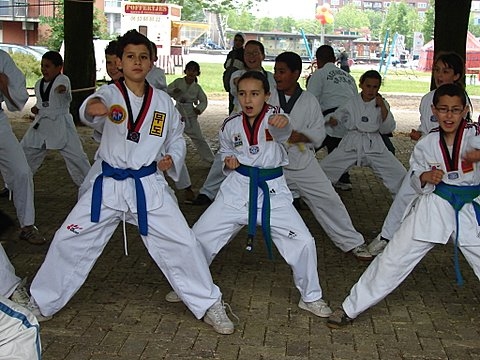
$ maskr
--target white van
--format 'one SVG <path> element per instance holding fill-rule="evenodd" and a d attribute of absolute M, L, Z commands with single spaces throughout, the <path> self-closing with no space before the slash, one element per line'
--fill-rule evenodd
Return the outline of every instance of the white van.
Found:
<path fill-rule="evenodd" d="M 106 81 L 110 80 L 106 70 L 105 48 L 106 48 L 108 44 L 111 40 L 106 40 L 94 39 L 93 41 L 95 57 L 96 69 L 96 81 Z M 63 41 L 59 52 L 64 58 L 64 43 Z"/>

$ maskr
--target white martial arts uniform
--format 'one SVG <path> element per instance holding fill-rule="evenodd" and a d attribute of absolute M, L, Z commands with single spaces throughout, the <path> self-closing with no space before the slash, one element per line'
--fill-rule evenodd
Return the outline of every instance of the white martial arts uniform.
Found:
<path fill-rule="evenodd" d="M 289 113 L 291 123 L 294 130 L 307 136 L 312 142 L 304 144 L 285 144 L 289 157 L 288 165 L 284 167 L 284 173 L 290 190 L 300 195 L 308 206 L 317 220 L 336 246 L 346 253 L 364 243 L 364 237 L 355 230 L 348 213 L 343 203 L 319 164 L 315 156 L 315 149 L 321 145 L 325 137 L 324 118 L 317 100 L 311 92 L 303 91 Z M 270 105 L 280 106 L 279 95 L 277 91 L 269 100 Z M 287 103 L 290 98 L 286 96 Z"/>
<path fill-rule="evenodd" d="M 315 241 L 298 213 L 292 204 L 292 197 L 283 175 L 267 181 L 271 207 L 270 220 L 272 241 L 276 246 L 281 255 L 292 268 L 295 284 L 305 302 L 312 302 L 322 298 L 322 291 L 319 284 Z M 262 122 L 251 127 L 244 123 L 249 121 L 240 113 L 226 119 L 219 133 L 221 160 L 228 156 L 235 156 L 242 165 L 264 169 L 271 169 L 286 165 L 288 161 L 287 153 L 281 144 L 289 138 L 291 131 L 290 125 L 281 129 L 269 126 L 267 122 L 270 115 L 279 110 L 268 105 L 268 110 L 264 117 L 256 120 Z M 207 262 L 211 263 L 220 250 L 235 237 L 242 227 L 248 224 L 249 204 L 249 188 L 250 178 L 235 171 L 224 169 L 228 175 L 222 184 L 215 200 L 207 209 L 192 228 L 203 249 Z M 262 203 L 264 195 L 259 189 L 257 224 L 261 224 Z M 247 132 L 246 128 L 253 129 Z"/>
<path fill-rule="evenodd" d="M 38 170 L 45 158 L 48 149 L 59 150 L 65 161 L 69 174 L 76 185 L 80 186 L 90 169 L 90 164 L 87 156 L 84 151 L 71 114 L 70 113 L 70 105 L 72 98 L 70 81 L 68 77 L 60 73 L 53 81 L 53 83 L 47 82 L 43 83 L 42 79 L 37 81 L 35 86 L 36 102 L 38 113 L 31 125 L 25 134 L 21 142 L 26 157 L 33 174 Z M 64 86 L 67 90 L 61 94 L 56 90 L 60 86 Z M 49 98 L 47 100 L 42 99 L 42 91 Z M 43 85 L 43 89 L 39 88 Z"/>
<path fill-rule="evenodd" d="M 3 110 L 0 107 L 0 171 L 6 184 L 13 195 L 13 200 L 16 211 L 17 217 L 21 227 L 33 225 L 35 221 L 34 194 L 33 176 L 22 148 L 12 129 L 7 117 Z M 14 102 L 14 105 L 9 101 L 5 95 L 0 92 L 0 103 L 5 101 L 5 104 L 10 111 L 21 111 L 29 98 L 26 86 L 25 75 L 20 71 L 8 54 L 0 49 L 0 73 L 5 74 L 8 78 L 8 88 L 10 96 Z"/>
<path fill-rule="evenodd" d="M 343 303 L 343 309 L 350 318 L 355 318 L 362 312 L 379 302 L 396 288 L 411 272 L 419 261 L 437 244 L 446 244 L 450 238 L 455 239 L 456 235 L 456 220 L 455 211 L 450 203 L 433 192 L 437 186 L 426 184 L 422 189 L 420 181 L 421 174 L 434 168 L 441 168 L 445 173 L 442 181 L 448 185 L 465 186 L 480 185 L 480 170 L 478 162 L 466 167 L 461 157 L 468 151 L 474 149 L 480 149 L 479 129 L 477 125 L 467 124 L 459 145 L 459 155 L 456 164 L 457 169 L 448 170 L 446 159 L 442 155 L 439 138 L 440 131 L 432 132 L 419 141 L 415 147 L 410 160 L 410 165 L 412 170 L 411 185 L 417 192 L 417 197 L 411 205 L 400 227 L 382 253 L 376 257 L 352 288 L 350 294 Z M 480 229 L 472 203 L 466 203 L 459 212 L 458 246 L 476 275 L 480 280 L 480 242 L 479 233 Z M 474 200 L 479 203 L 480 196 Z M 451 149 L 445 151 L 452 153 Z"/>
<path fill-rule="evenodd" d="M 42 358 L 41 353 L 41 346 L 39 326 L 37 319 L 30 311 L 0 295 L 0 360 L 39 360 Z"/>
<path fill-rule="evenodd" d="M 193 142 L 201 158 L 209 163 L 213 162 L 214 155 L 210 147 L 203 136 L 198 120 L 198 116 L 195 109 L 203 113 L 207 107 L 208 103 L 207 96 L 199 84 L 195 82 L 188 85 L 184 78 L 178 78 L 168 85 L 168 93 L 176 100 L 176 107 L 180 113 L 185 124 L 185 128 L 184 132 Z M 176 92 L 175 89 L 181 90 Z"/>
<path fill-rule="evenodd" d="M 410 168 L 402 183 L 400 189 L 389 210 L 382 226 L 381 236 L 386 239 L 391 239 L 400 226 L 404 214 L 409 204 L 417 194 L 410 181 L 411 170 Z M 431 107 L 435 90 L 433 90 L 422 97 L 419 108 L 420 116 L 420 124 L 418 129 L 424 137 L 432 130 L 438 127 L 438 121 L 432 111 Z"/>
<path fill-rule="evenodd" d="M 208 196 L 209 199 L 214 199 L 217 194 L 222 183 L 225 178 L 223 171 L 223 163 L 219 151 L 215 155 L 214 160 L 206 179 L 198 193 Z M 231 77 L 230 82 L 231 94 L 234 98 L 234 109 L 231 114 L 232 115 L 239 112 L 241 109 L 237 97 L 237 88 L 234 83 L 234 79 L 238 79 L 242 75 L 249 70 L 242 69 L 234 72 Z M 263 70 L 263 72 L 267 77 L 269 83 L 271 96 L 276 92 L 276 83 L 271 72 Z"/>
<path fill-rule="evenodd" d="M 352 97 L 358 94 L 357 86 L 354 78 L 347 72 L 339 68 L 334 63 L 328 62 L 323 67 L 314 71 L 308 82 L 307 91 L 311 92 L 317 99 L 323 112 L 338 108 L 349 101 Z M 342 138 L 346 132 L 346 128 L 341 124 L 331 127 L 328 122 L 330 115 L 325 116 L 325 130 L 327 135 L 336 138 Z"/>
<path fill-rule="evenodd" d="M 146 77 L 146 79 L 152 87 L 153 87 L 166 92 L 167 90 L 167 84 L 166 80 L 165 71 L 159 67 L 153 66 L 151 70 L 149 72 Z"/>
<path fill-rule="evenodd" d="M 395 121 L 389 109 L 386 119 L 382 122 L 381 109 L 376 104 L 376 98 L 366 103 L 359 93 L 346 104 L 335 111 L 334 116 L 340 122 L 344 124 L 348 131 L 336 149 L 325 157 L 320 163 L 328 178 L 335 184 L 343 173 L 355 165 L 360 166 L 369 166 L 377 176 L 379 176 L 394 198 L 399 190 L 402 180 L 406 173 L 406 169 L 400 162 L 386 147 L 380 134 L 391 133 L 395 128 Z M 388 110 L 389 104 L 384 100 Z"/>
<path fill-rule="evenodd" d="M 4 250 L 0 244 L 0 295 L 5 296 L 3 297 L 9 298 L 17 288 L 21 281 L 21 279 L 15 274 L 15 270 Z"/>
<path fill-rule="evenodd" d="M 139 202 L 134 179 L 130 177 L 123 180 L 118 180 L 104 175 L 99 221 L 92 223 L 92 187 L 81 197 L 55 235 L 44 262 L 32 282 L 31 293 L 43 314 L 48 316 L 58 312 L 79 289 L 119 223 L 122 219 L 141 227 L 142 223 L 137 208 Z M 170 97 L 165 92 L 149 87 L 153 93 L 150 103 L 146 105 L 143 125 L 137 116 L 141 111 L 143 97 L 138 97 L 129 90 L 123 95 L 115 83 L 101 88 L 84 102 L 80 109 L 80 116 L 85 123 L 94 125 L 103 124 L 102 139 L 97 152 L 97 161 L 103 161 L 114 168 L 132 171 L 153 165 L 167 154 L 172 157 L 174 166 L 166 172 L 175 181 L 184 160 L 186 148 L 183 132 L 183 125 Z M 162 171 L 158 171 L 140 178 L 145 194 L 148 225 L 148 234 L 141 237 L 149 253 L 165 275 L 172 287 L 197 318 L 201 318 L 210 307 L 221 298 L 220 290 L 213 284 L 207 263 L 201 249 L 169 189 Z M 100 98 L 109 108 L 109 116 L 92 118 L 85 115 L 86 104 L 92 98 Z M 138 142 L 128 140 L 128 115 L 126 99 L 130 99 L 133 117 L 141 128 L 135 128 Z M 91 171 L 99 175 L 98 166 L 93 166 Z M 92 184 L 96 177 L 89 174 Z"/>

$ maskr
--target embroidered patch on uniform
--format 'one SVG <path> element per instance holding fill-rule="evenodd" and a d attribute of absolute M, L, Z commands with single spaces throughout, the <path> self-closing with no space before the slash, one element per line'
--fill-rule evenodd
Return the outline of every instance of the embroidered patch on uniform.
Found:
<path fill-rule="evenodd" d="M 297 235 L 296 233 L 290 230 L 288 236 L 288 238 L 292 239 L 296 237 Z"/>
<path fill-rule="evenodd" d="M 369 120 L 369 118 L 365 116 L 362 116 L 361 118 L 361 122 L 368 122 Z"/>
<path fill-rule="evenodd" d="M 83 231 L 83 228 L 79 225 L 75 224 L 71 224 L 66 226 L 67 229 L 75 234 L 79 234 L 82 229 Z"/>
<path fill-rule="evenodd" d="M 234 147 L 239 147 L 243 145 L 243 143 L 242 138 L 240 134 L 235 134 L 233 138 Z"/>
<path fill-rule="evenodd" d="M 431 115 L 430 120 L 432 122 L 433 122 L 437 123 L 438 121 L 435 115 Z"/>
<path fill-rule="evenodd" d="M 257 145 L 253 145 L 249 147 L 249 150 L 250 154 L 255 155 L 259 153 L 259 147 Z"/>
<path fill-rule="evenodd" d="M 268 129 L 265 129 L 265 137 L 266 141 L 273 141 L 273 138 Z"/>
<path fill-rule="evenodd" d="M 455 180 L 459 178 L 459 176 L 458 172 L 454 171 L 456 172 L 451 172 L 447 173 L 447 178 L 450 180 Z"/>
<path fill-rule="evenodd" d="M 152 135 L 161 137 L 163 135 L 164 125 L 166 117 L 166 113 L 158 112 L 159 111 L 154 111 L 153 117 L 149 134 Z"/>
<path fill-rule="evenodd" d="M 461 164 L 462 170 L 464 174 L 471 172 L 474 170 L 473 165 L 473 163 L 462 160 Z"/>
<path fill-rule="evenodd" d="M 120 124 L 124 121 L 126 117 L 126 113 L 125 109 L 121 106 L 117 104 L 115 104 L 110 107 L 108 116 L 111 121 L 116 124 Z"/>
<path fill-rule="evenodd" d="M 269 193 L 272 194 L 276 194 L 275 188 L 274 190 L 273 188 L 269 190 Z"/>

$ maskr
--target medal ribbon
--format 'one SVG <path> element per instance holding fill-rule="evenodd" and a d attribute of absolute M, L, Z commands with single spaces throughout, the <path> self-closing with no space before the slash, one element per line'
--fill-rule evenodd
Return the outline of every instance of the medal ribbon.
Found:
<path fill-rule="evenodd" d="M 258 135 L 259 129 L 264 117 L 268 110 L 269 106 L 265 103 L 262 110 L 261 111 L 257 116 L 254 121 L 252 125 L 249 122 L 244 112 L 243 115 L 243 126 L 250 146 L 253 145 L 257 145 L 258 143 Z"/>
<path fill-rule="evenodd" d="M 447 172 L 453 171 L 457 171 L 459 162 L 460 152 L 462 139 L 466 124 L 467 124 L 465 120 L 462 120 L 457 132 L 456 132 L 453 146 L 452 155 L 450 155 L 444 136 L 444 132 L 440 127 L 440 146 Z"/>
<path fill-rule="evenodd" d="M 134 120 L 133 114 L 129 97 L 127 89 L 124 82 L 123 78 L 115 82 L 115 84 L 119 89 L 123 96 L 126 103 L 128 114 L 128 123 L 127 127 L 130 132 L 135 132 L 139 133 L 141 126 L 142 126 L 150 106 L 153 93 L 153 89 L 145 79 L 145 90 L 142 105 L 138 114 L 137 118 Z"/>

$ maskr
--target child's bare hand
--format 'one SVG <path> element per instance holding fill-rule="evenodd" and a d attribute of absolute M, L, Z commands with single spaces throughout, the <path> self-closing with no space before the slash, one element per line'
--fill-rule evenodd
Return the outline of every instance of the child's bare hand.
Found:
<path fill-rule="evenodd" d="M 330 118 L 327 122 L 328 125 L 332 127 L 334 127 L 338 125 L 338 120 L 336 118 L 332 117 L 330 117 Z"/>
<path fill-rule="evenodd" d="M 65 85 L 60 85 L 56 87 L 55 92 L 61 94 L 65 93 L 67 89 Z"/>
<path fill-rule="evenodd" d="M 6 74 L 2 73 L 0 73 L 0 89 L 3 93 L 8 88 L 9 80 L 8 76 Z"/>
<path fill-rule="evenodd" d="M 292 144 L 310 142 L 310 140 L 308 137 L 301 133 L 294 130 L 291 134 L 289 139 L 288 142 Z"/>
<path fill-rule="evenodd" d="M 199 109 L 195 108 L 194 107 L 194 112 L 198 115 L 200 115 L 202 113 Z"/>
<path fill-rule="evenodd" d="M 375 99 L 376 101 L 376 106 L 379 107 L 385 106 L 383 97 L 379 94 L 377 94 Z"/>
<path fill-rule="evenodd" d="M 289 122 L 287 117 L 283 115 L 279 114 L 274 114 L 269 117 L 268 122 L 269 125 L 279 128 L 284 128 L 288 123 Z"/>
<path fill-rule="evenodd" d="M 414 129 L 412 129 L 409 135 L 412 141 L 413 140 L 418 141 L 422 135 L 422 132 L 420 131 L 418 131 Z"/>
<path fill-rule="evenodd" d="M 97 116 L 106 116 L 108 113 L 108 109 L 104 103 L 99 99 L 98 98 L 94 98 L 94 99 L 89 100 L 86 107 L 86 113 L 87 115 L 92 117 Z"/>
<path fill-rule="evenodd" d="M 37 106 L 36 105 L 31 108 L 31 112 L 36 115 L 39 113 L 39 110 Z"/>
<path fill-rule="evenodd" d="M 471 163 L 480 162 L 480 151 L 479 149 L 476 149 L 469 151 L 464 154 L 463 159 L 464 160 L 467 162 Z"/>
<path fill-rule="evenodd" d="M 158 161 L 157 166 L 160 171 L 166 171 L 172 167 L 173 165 L 173 160 L 171 156 L 167 154 L 163 158 Z"/>
<path fill-rule="evenodd" d="M 424 184 L 428 183 L 431 184 L 436 185 L 441 182 L 444 174 L 444 171 L 440 169 L 437 169 L 428 171 L 422 173 L 420 177 L 420 181 Z"/>
<path fill-rule="evenodd" d="M 240 164 L 236 157 L 234 156 L 227 156 L 224 160 L 225 166 L 229 169 L 233 170 L 240 166 Z"/>

